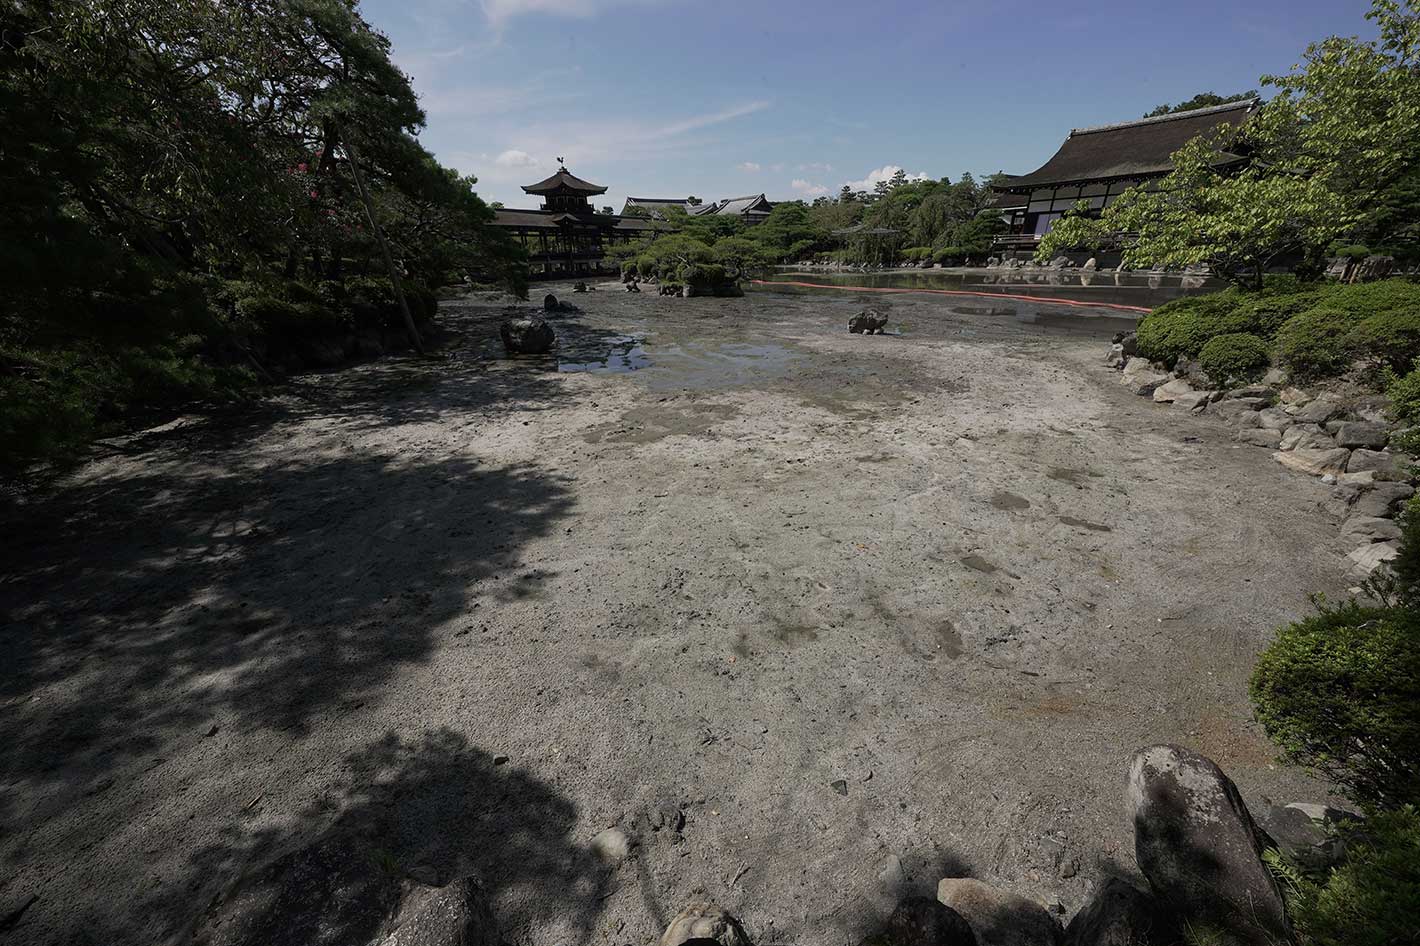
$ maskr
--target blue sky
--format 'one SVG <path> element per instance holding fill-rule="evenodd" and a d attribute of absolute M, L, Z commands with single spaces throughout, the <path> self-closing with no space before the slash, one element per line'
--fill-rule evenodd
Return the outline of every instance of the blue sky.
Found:
<path fill-rule="evenodd" d="M 1226 94 L 1257 87 L 1259 74 L 1288 70 L 1309 41 L 1331 34 L 1367 34 L 1366 0 L 1139 0 L 1065 4 L 1044 0 L 1001 0 L 991 3 L 862 3 L 761 0 L 362 0 L 365 17 L 392 38 L 394 58 L 412 78 L 429 118 L 421 140 L 445 163 L 478 176 L 480 194 L 511 206 L 537 206 L 518 187 L 551 174 L 560 155 L 577 175 L 610 187 L 604 202 L 619 209 L 627 196 L 719 198 L 764 192 L 773 200 L 831 192 L 896 167 L 932 177 L 1031 171 L 1051 155 L 1071 127 L 1134 119 L 1161 102 L 1183 100 L 1204 89 Z"/>

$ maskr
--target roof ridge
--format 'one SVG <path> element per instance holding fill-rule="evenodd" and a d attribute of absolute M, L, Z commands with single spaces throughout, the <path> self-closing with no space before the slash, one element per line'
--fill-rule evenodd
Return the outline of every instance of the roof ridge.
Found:
<path fill-rule="evenodd" d="M 1077 128 L 1070 130 L 1070 137 L 1079 135 L 1139 126 L 1162 123 L 1226 111 L 1246 108 L 1250 109 L 1261 103 L 1259 97 L 1234 102 L 1129 121 Z"/>

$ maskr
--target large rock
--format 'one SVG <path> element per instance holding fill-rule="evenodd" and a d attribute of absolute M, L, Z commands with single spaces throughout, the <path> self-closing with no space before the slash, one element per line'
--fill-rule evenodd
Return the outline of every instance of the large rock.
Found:
<path fill-rule="evenodd" d="M 936 899 L 964 917 L 970 925 L 980 946 L 1055 946 L 1063 935 L 1057 920 L 1039 904 L 1029 899 L 970 878 L 946 878 L 939 882 Z"/>
<path fill-rule="evenodd" d="M 1193 393 L 1193 388 L 1189 383 L 1181 379 L 1176 379 L 1164 383 L 1154 390 L 1152 397 L 1156 403 L 1172 403 L 1177 397 Z"/>
<path fill-rule="evenodd" d="M 1337 444 L 1342 447 L 1355 448 L 1359 447 L 1378 450 L 1386 445 L 1390 433 L 1384 424 L 1361 421 L 1342 422 L 1338 425 L 1334 435 Z"/>
<path fill-rule="evenodd" d="M 503 343 L 508 354 L 540 354 L 549 351 L 556 342 L 556 336 L 550 325 L 542 317 L 532 316 L 504 321 L 500 327 L 500 333 Z"/>
<path fill-rule="evenodd" d="M 1090 901 L 1072 919 L 1065 931 L 1064 946 L 1169 946 L 1177 941 L 1176 931 L 1153 897 L 1118 878 L 1111 878 L 1097 890 Z"/>
<path fill-rule="evenodd" d="M 1215 930 L 1245 943 L 1269 946 L 1292 939 L 1280 891 L 1261 859 L 1262 840 L 1234 784 L 1208 759 L 1180 746 L 1156 745 L 1137 750 L 1131 762 L 1125 806 L 1135 831 L 1136 861 L 1162 904 L 1197 930 Z"/>
<path fill-rule="evenodd" d="M 1156 389 L 1170 380 L 1168 374 L 1158 371 L 1146 359 L 1135 357 L 1129 359 L 1124 368 L 1119 382 L 1136 395 L 1151 396 Z"/>
<path fill-rule="evenodd" d="M 1349 457 L 1350 451 L 1343 448 L 1327 449 L 1309 449 L 1300 447 L 1290 451 L 1273 453 L 1273 459 L 1290 469 L 1311 475 L 1320 476 L 1328 474 L 1338 474 L 1343 472 Z"/>
<path fill-rule="evenodd" d="M 1353 450 L 1348 462 L 1346 470 L 1348 473 L 1370 471 L 1381 473 L 1393 473 L 1396 469 L 1393 455 L 1389 451 L 1358 448 Z"/>
<path fill-rule="evenodd" d="M 1270 407 L 1260 410 L 1258 414 L 1260 425 L 1263 429 L 1278 431 L 1284 431 L 1295 423 L 1293 418 L 1280 408 Z"/>
<path fill-rule="evenodd" d="M 1375 542 L 1397 540 L 1401 537 L 1401 529 L 1392 519 L 1354 515 L 1342 524 L 1340 532 L 1343 539 L 1358 541 L 1368 541 Z"/>
<path fill-rule="evenodd" d="M 865 940 L 863 946 L 977 946 L 977 940 L 969 923 L 957 912 L 936 900 L 925 897 L 910 897 L 899 902 L 880 933 Z"/>
<path fill-rule="evenodd" d="M 883 333 L 888 320 L 887 314 L 873 309 L 866 309 L 851 319 L 848 324 L 849 333 L 870 335 Z"/>
<path fill-rule="evenodd" d="M 352 831 L 336 831 L 309 845 L 290 852 L 239 880 L 228 893 L 218 899 L 201 919 L 193 941 L 200 946 L 424 946 L 498 946 L 500 939 L 483 890 L 471 877 L 462 877 L 438 887 L 399 876 L 368 838 Z"/>
<path fill-rule="evenodd" d="M 749 939 L 736 919 L 717 905 L 704 901 L 697 901 L 689 904 L 670 922 L 659 941 L 659 946 L 681 946 L 692 941 L 708 941 L 724 946 L 749 946 Z"/>
<path fill-rule="evenodd" d="M 1350 514 L 1356 516 L 1388 517 L 1397 503 L 1410 498 L 1414 495 L 1414 487 L 1403 483 L 1384 482 L 1375 484 L 1374 488 L 1361 494 L 1350 507 Z"/>
<path fill-rule="evenodd" d="M 1395 541 L 1366 543 L 1347 555 L 1352 564 L 1350 574 L 1356 577 L 1364 577 L 1372 573 L 1378 567 L 1396 558 L 1399 554 L 1399 544 Z"/>
<path fill-rule="evenodd" d="M 1226 422 L 1231 423 L 1237 423 L 1245 416 L 1256 414 L 1265 404 L 1261 399 L 1253 398 L 1227 398 L 1214 402 L 1209 408 L 1209 412 L 1216 415 Z"/>
<path fill-rule="evenodd" d="M 1274 450 L 1279 448 L 1282 434 L 1275 429 L 1249 428 L 1244 427 L 1239 429 L 1235 436 L 1236 441 Z"/>
<path fill-rule="evenodd" d="M 1291 450 L 1299 448 L 1308 449 L 1334 449 L 1336 445 L 1334 440 L 1318 424 L 1294 424 L 1283 432 L 1280 447 L 1284 450 Z"/>
<path fill-rule="evenodd" d="M 1264 406 L 1270 405 L 1276 401 L 1278 394 L 1277 390 L 1269 385 L 1263 384 L 1253 384 L 1230 390 L 1225 395 L 1225 399 L 1256 399 L 1264 402 Z"/>
<path fill-rule="evenodd" d="M 1211 391 L 1192 391 L 1187 393 L 1177 395 L 1172 399 L 1173 407 L 1195 413 L 1203 412 L 1216 393 Z"/>
<path fill-rule="evenodd" d="M 1344 406 L 1335 398 L 1324 395 L 1301 405 L 1297 406 L 1291 411 L 1294 418 L 1298 423 L 1323 424 L 1344 413 Z"/>
<path fill-rule="evenodd" d="M 1344 855 L 1344 842 L 1336 832 L 1329 831 L 1324 821 L 1315 820 L 1299 807 L 1271 805 L 1259 816 L 1258 823 L 1274 846 L 1290 860 L 1309 868 L 1323 871 L 1340 863 Z"/>
<path fill-rule="evenodd" d="M 1111 346 L 1104 363 L 1109 367 L 1122 368 L 1128 359 L 1128 357 L 1125 353 L 1123 345 L 1116 343 Z"/>

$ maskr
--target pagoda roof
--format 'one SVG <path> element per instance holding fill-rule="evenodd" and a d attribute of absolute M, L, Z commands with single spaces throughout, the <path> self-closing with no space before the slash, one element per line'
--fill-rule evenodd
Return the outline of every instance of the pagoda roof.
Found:
<path fill-rule="evenodd" d="M 1259 99 L 1248 100 L 1127 122 L 1073 129 L 1054 156 L 1035 171 L 997 184 L 997 190 L 1017 191 L 1048 185 L 1163 175 L 1173 170 L 1171 155 L 1192 139 L 1226 125 L 1240 126 L 1258 107 Z M 1214 165 L 1228 165 L 1245 161 L 1242 156 L 1221 150 Z"/>
<path fill-rule="evenodd" d="M 563 192 L 581 193 L 588 196 L 605 193 L 608 187 L 596 185 L 572 175 L 565 166 L 560 168 L 557 173 L 539 182 L 521 187 L 526 193 L 542 195 Z"/>
<path fill-rule="evenodd" d="M 720 215 L 742 215 L 754 211 L 770 212 L 772 205 L 767 199 L 764 193 L 727 199 L 720 203 L 713 213 Z"/>

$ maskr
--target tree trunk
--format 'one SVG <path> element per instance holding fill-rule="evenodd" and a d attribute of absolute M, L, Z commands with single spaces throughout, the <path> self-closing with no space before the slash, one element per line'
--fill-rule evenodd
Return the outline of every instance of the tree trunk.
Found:
<path fill-rule="evenodd" d="M 421 355 L 425 354 L 422 340 L 414 323 L 397 269 L 383 233 L 377 221 L 374 208 L 361 171 L 356 147 L 347 137 L 341 142 L 350 159 L 353 176 L 374 236 L 378 246 L 400 308 L 407 335 L 412 346 Z"/>

